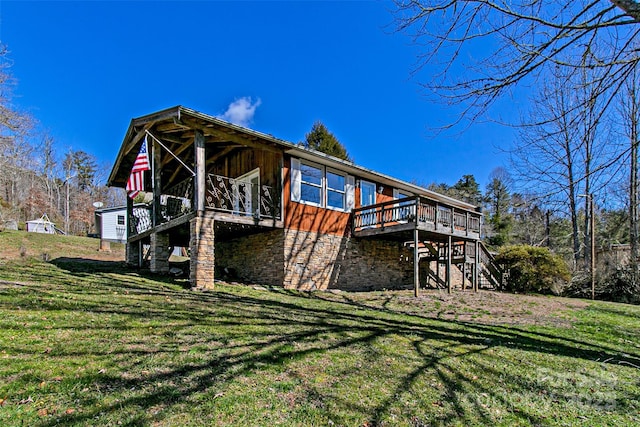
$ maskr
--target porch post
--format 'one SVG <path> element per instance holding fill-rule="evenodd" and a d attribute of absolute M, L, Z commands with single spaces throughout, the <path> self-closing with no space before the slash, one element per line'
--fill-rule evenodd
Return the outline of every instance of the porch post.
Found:
<path fill-rule="evenodd" d="M 190 222 L 190 283 L 192 287 L 214 289 L 215 251 L 214 218 L 206 216 L 205 209 L 206 183 L 206 164 L 205 141 L 202 131 L 196 130 L 194 140 L 194 159 L 195 165 L 194 190 L 194 206 L 197 214 Z"/>
<path fill-rule="evenodd" d="M 152 151 L 152 177 L 153 207 L 152 224 L 154 227 L 160 223 L 161 207 L 160 202 L 162 190 L 161 187 L 161 152 L 160 147 L 156 140 L 153 138 Z"/>
<path fill-rule="evenodd" d="M 200 213 L 204 211 L 206 190 L 206 166 L 205 143 L 204 135 L 200 131 L 196 130 L 195 133 L 194 143 L 195 153 L 195 171 L 196 173 L 194 187 L 195 185 L 194 203 L 196 212 Z"/>
<path fill-rule="evenodd" d="M 419 232 L 416 226 L 414 230 L 414 256 L 413 260 L 414 266 L 414 296 L 417 297 L 419 296 L 419 249 L 418 245 L 419 241 Z"/>
<path fill-rule="evenodd" d="M 479 261 L 480 260 L 479 253 L 479 241 L 475 240 L 475 252 L 474 273 L 474 292 L 478 292 L 479 286 L 479 270 L 480 266 Z"/>
<path fill-rule="evenodd" d="M 203 214 L 198 214 L 195 218 L 191 219 L 190 224 L 190 283 L 192 287 L 214 289 L 215 251 L 214 221 L 212 217 L 208 217 Z"/>
<path fill-rule="evenodd" d="M 129 237 L 131 234 L 131 230 L 135 225 L 133 222 L 133 200 L 127 195 L 126 199 L 127 213 L 126 222 L 127 220 L 127 227 L 125 231 L 127 242 L 126 240 L 125 253 L 126 251 L 125 257 L 127 265 L 141 267 L 141 252 L 139 242 L 130 242 Z"/>
<path fill-rule="evenodd" d="M 150 248 L 151 252 L 150 263 L 150 269 L 152 273 L 169 273 L 169 259 L 171 252 L 169 234 L 165 232 L 166 233 L 151 233 L 150 238 Z"/>
<path fill-rule="evenodd" d="M 447 255 L 446 264 L 446 278 L 448 294 L 452 292 L 452 290 L 451 269 L 452 265 L 451 259 L 452 255 L 452 238 L 450 234 L 448 237 Z"/>

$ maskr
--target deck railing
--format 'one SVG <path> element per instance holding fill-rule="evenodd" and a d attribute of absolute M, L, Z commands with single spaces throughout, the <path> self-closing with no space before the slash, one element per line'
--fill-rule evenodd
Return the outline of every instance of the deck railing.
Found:
<path fill-rule="evenodd" d="M 135 236 L 151 229 L 155 226 L 163 224 L 193 212 L 194 206 L 193 200 L 194 194 L 194 178 L 190 177 L 163 191 L 158 200 L 158 204 L 155 210 L 155 219 L 154 212 L 153 202 L 147 205 L 136 205 L 130 213 L 128 225 L 129 237 Z"/>
<path fill-rule="evenodd" d="M 380 228 L 409 223 L 414 223 L 440 233 L 458 235 L 479 235 L 481 214 L 477 212 L 461 209 L 423 197 L 409 197 L 354 209 L 353 214 L 353 228 L 355 232 L 371 228 Z"/>
<path fill-rule="evenodd" d="M 205 200 L 206 208 L 217 211 L 230 213 L 235 215 L 250 216 L 259 219 L 281 219 L 280 194 L 275 188 L 267 185 L 259 185 L 246 181 L 239 180 L 219 175 L 209 174 L 207 180 L 207 191 Z"/>

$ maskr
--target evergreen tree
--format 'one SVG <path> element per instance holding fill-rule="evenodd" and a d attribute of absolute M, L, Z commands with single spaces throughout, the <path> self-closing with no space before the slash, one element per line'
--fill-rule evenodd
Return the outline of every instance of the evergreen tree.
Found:
<path fill-rule="evenodd" d="M 508 173 L 502 168 L 497 168 L 490 174 L 490 181 L 487 185 L 485 195 L 485 199 L 488 209 L 488 217 L 487 221 L 491 228 L 491 234 L 488 239 L 489 244 L 496 246 L 500 246 L 509 243 L 513 220 L 510 210 L 511 204 L 511 196 L 509 192 L 510 178 Z"/>
<path fill-rule="evenodd" d="M 302 144 L 307 148 L 313 149 L 347 161 L 353 161 L 348 154 L 346 149 L 339 141 L 326 127 L 322 122 L 316 120 L 310 132 L 306 134 L 304 143 Z"/>
<path fill-rule="evenodd" d="M 455 184 L 451 188 L 450 194 L 454 197 L 458 199 L 477 206 L 481 204 L 483 197 L 478 184 L 473 175 L 468 174 L 464 176 Z"/>

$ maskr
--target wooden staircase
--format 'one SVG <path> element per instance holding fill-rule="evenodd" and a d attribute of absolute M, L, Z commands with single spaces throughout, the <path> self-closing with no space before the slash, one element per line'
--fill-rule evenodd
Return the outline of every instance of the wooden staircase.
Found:
<path fill-rule="evenodd" d="M 503 270 L 496 262 L 494 257 L 482 242 L 479 242 L 478 267 L 478 289 L 501 289 L 503 280 Z M 476 262 L 475 242 L 453 242 L 451 264 L 457 268 L 462 276 L 459 281 L 473 283 L 473 268 Z M 448 254 L 446 245 L 443 245 L 436 242 L 423 241 L 418 244 L 418 257 L 420 260 L 433 261 L 440 263 L 446 263 Z M 427 274 L 430 282 L 435 282 L 437 287 L 446 287 L 445 280 L 429 268 Z M 405 242 L 405 246 L 415 250 L 413 242 Z"/>

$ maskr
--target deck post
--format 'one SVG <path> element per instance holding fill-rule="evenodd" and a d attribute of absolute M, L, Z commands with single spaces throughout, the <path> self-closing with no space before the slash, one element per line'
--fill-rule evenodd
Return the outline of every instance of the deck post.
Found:
<path fill-rule="evenodd" d="M 440 259 L 441 247 L 440 242 L 436 242 L 437 247 L 436 264 L 436 285 L 439 289 L 440 283 Z"/>
<path fill-rule="evenodd" d="M 478 292 L 479 284 L 479 270 L 480 266 L 479 261 L 480 257 L 479 256 L 479 241 L 475 240 L 475 252 L 474 273 L 474 292 Z"/>
<path fill-rule="evenodd" d="M 160 147 L 156 140 L 153 138 L 152 149 L 152 188 L 153 196 L 152 225 L 154 227 L 160 223 L 161 207 L 160 203 L 161 201 L 162 188 L 161 175 L 161 152 Z"/>
<path fill-rule="evenodd" d="M 446 280 L 448 293 L 451 293 L 452 291 L 451 268 L 452 266 L 451 258 L 452 256 L 452 237 L 450 234 L 448 237 L 447 253 L 446 262 Z"/>
<path fill-rule="evenodd" d="M 419 232 L 416 226 L 414 230 L 414 256 L 413 260 L 414 264 L 414 296 L 417 298 L 419 295 L 419 246 L 418 248 L 419 240 Z"/>
<path fill-rule="evenodd" d="M 206 162 L 205 145 L 205 141 L 204 136 L 201 131 L 196 130 L 194 139 L 195 165 L 196 173 L 194 186 L 195 186 L 194 196 L 195 200 L 194 203 L 196 211 L 200 213 L 204 211 L 206 191 L 206 170 L 205 166 Z"/>

